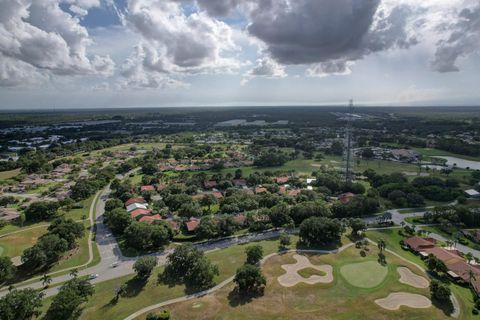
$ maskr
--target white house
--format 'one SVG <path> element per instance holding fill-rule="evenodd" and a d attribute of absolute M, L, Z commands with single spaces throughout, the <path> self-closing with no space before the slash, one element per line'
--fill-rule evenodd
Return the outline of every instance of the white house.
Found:
<path fill-rule="evenodd" d="M 147 205 L 145 204 L 137 203 L 133 203 L 129 205 L 126 208 L 127 212 L 130 212 L 137 209 L 147 209 Z"/>
<path fill-rule="evenodd" d="M 470 197 L 476 198 L 480 197 L 480 193 L 474 189 L 467 189 L 469 190 L 465 190 L 465 194 Z"/>

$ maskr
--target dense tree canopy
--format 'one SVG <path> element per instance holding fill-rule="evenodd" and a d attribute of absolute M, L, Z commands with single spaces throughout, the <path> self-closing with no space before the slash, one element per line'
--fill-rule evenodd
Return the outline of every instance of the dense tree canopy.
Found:
<path fill-rule="evenodd" d="M 137 278 L 143 280 L 147 280 L 157 263 L 157 261 L 156 257 L 152 256 L 143 256 L 139 258 L 138 258 L 135 263 L 134 262 L 133 268 L 137 274 Z"/>
<path fill-rule="evenodd" d="M 237 269 L 235 277 L 233 281 L 237 286 L 239 293 L 245 295 L 249 295 L 261 292 L 266 284 L 266 280 L 261 271 L 260 267 L 250 264 L 246 264 L 241 267 Z"/>
<path fill-rule="evenodd" d="M 47 320 L 70 319 L 76 319 L 80 316 L 81 312 L 80 306 L 85 302 L 87 302 L 89 297 L 93 295 L 94 291 L 94 288 L 88 280 L 76 278 L 75 276 L 74 278 L 66 282 L 60 289 L 57 295 L 53 299 L 52 303 L 45 317 Z"/>
<path fill-rule="evenodd" d="M 164 271 L 160 276 L 160 280 L 170 283 L 184 283 L 189 287 L 204 289 L 213 286 L 213 279 L 215 275 L 218 275 L 218 267 L 210 262 L 201 251 L 191 245 L 183 245 L 176 248 L 173 253 L 168 256 L 166 265 Z"/>
<path fill-rule="evenodd" d="M 344 228 L 341 223 L 338 219 L 334 219 L 323 217 L 312 217 L 303 221 L 300 226 L 300 231 L 299 235 L 302 242 L 309 246 L 323 246 L 339 242 Z"/>
<path fill-rule="evenodd" d="M 14 289 L 1 298 L 0 299 L 0 318 L 3 320 L 29 320 L 40 315 L 41 313 L 42 301 L 43 293 L 30 288 L 20 290 Z"/>

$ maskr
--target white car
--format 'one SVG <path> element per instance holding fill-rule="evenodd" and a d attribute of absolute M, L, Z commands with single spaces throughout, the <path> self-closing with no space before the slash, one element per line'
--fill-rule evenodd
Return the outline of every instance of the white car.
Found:
<path fill-rule="evenodd" d="M 91 274 L 89 277 L 90 281 L 91 280 L 98 278 L 99 275 L 97 274 Z"/>
<path fill-rule="evenodd" d="M 111 267 L 114 268 L 118 267 L 120 264 L 119 262 L 115 262 L 111 264 Z"/>

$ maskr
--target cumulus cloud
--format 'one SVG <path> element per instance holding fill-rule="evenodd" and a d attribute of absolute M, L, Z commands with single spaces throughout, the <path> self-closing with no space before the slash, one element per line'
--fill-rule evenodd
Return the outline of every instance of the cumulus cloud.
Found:
<path fill-rule="evenodd" d="M 275 79 L 283 78 L 287 77 L 287 73 L 285 71 L 285 67 L 279 64 L 275 61 L 269 57 L 264 57 L 256 60 L 256 64 L 252 69 L 247 72 L 241 82 L 242 85 L 244 85 L 251 79 L 255 77 L 262 77 L 266 78 Z"/>
<path fill-rule="evenodd" d="M 12 87 L 22 85 L 28 85 L 37 83 L 43 80 L 43 76 L 36 71 L 34 67 L 28 64 L 21 61 L 10 58 L 0 54 L 0 86 L 7 87 Z"/>
<path fill-rule="evenodd" d="M 335 1 L 323 0 L 312 1 L 306 0 L 289 1 L 285 0 L 259 2 L 256 7 L 250 14 L 251 22 L 248 27 L 249 33 L 263 41 L 267 46 L 269 53 L 279 62 L 285 64 L 307 64 L 342 58 L 346 55 L 355 54 L 362 44 L 362 40 L 367 33 L 371 25 L 380 0 L 367 0 L 363 1 L 351 0 L 339 0 Z"/>
<path fill-rule="evenodd" d="M 91 43 L 87 30 L 79 24 L 79 19 L 61 10 L 58 0 L 45 0 L 41 1 L 25 0 L 12 0 L 0 2 L 0 52 L 2 56 L 22 62 L 41 72 L 48 72 L 58 75 L 111 75 L 114 63 L 108 56 L 87 55 L 87 48 Z M 85 7 L 95 5 L 95 1 L 82 1 L 71 2 Z"/>
<path fill-rule="evenodd" d="M 476 7 L 468 8 L 461 10 L 456 21 L 444 27 L 448 34 L 448 38 L 440 40 L 435 53 L 435 57 L 432 63 L 432 68 L 439 72 L 452 72 L 459 71 L 459 68 L 456 64 L 458 59 L 480 50 L 480 3 L 478 3 Z"/>
<path fill-rule="evenodd" d="M 307 75 L 347 74 L 352 61 L 358 60 L 369 54 L 394 48 L 407 48 L 419 42 L 408 28 L 412 22 L 413 11 L 409 6 L 399 5 L 392 8 L 381 4 L 380 0 L 340 0 L 336 1 L 322 0 L 313 1 L 305 0 L 292 1 L 284 0 L 259 2 L 250 13 L 251 22 L 248 27 L 248 32 L 265 43 L 267 51 L 279 62 L 283 64 L 314 64 L 307 71 Z"/>
<path fill-rule="evenodd" d="M 315 64 L 309 67 L 305 72 L 307 76 L 312 77 L 324 77 L 330 75 L 347 75 L 351 73 L 351 67 L 354 63 L 350 61 L 337 60 L 339 61 L 328 61 Z"/>
<path fill-rule="evenodd" d="M 128 7 L 127 20 L 133 27 L 157 52 L 159 60 L 172 72 L 196 73 L 220 70 L 224 71 L 237 69 L 241 64 L 236 60 L 223 54 L 237 49 L 232 39 L 232 30 L 226 23 L 213 19 L 202 12 L 193 13 L 187 16 L 178 2 L 139 0 L 130 0 Z"/>
<path fill-rule="evenodd" d="M 185 75 L 203 73 L 231 73 L 239 69 L 242 64 L 236 59 L 229 55 L 238 49 L 233 40 L 231 27 L 225 23 L 211 17 L 204 12 L 195 12 L 189 15 L 185 14 L 180 1 L 146 0 L 129 0 L 128 9 L 124 17 L 128 25 L 141 35 L 142 39 L 132 54 L 123 64 L 121 74 L 127 78 L 135 77 L 146 81 L 133 81 L 132 84 L 147 87 L 162 87 L 167 78 L 167 86 L 183 85 L 184 84 L 173 79 L 172 75 Z"/>
<path fill-rule="evenodd" d="M 239 0 L 197 0 L 196 2 L 201 9 L 205 9 L 209 15 L 222 17 L 223 16 L 227 16 L 242 2 Z"/>
<path fill-rule="evenodd" d="M 134 52 L 124 62 L 121 67 L 120 73 L 124 78 L 117 83 L 120 88 L 131 88 L 140 89 L 145 88 L 156 89 L 175 88 L 188 86 L 186 83 L 176 80 L 168 76 L 161 65 L 161 61 L 156 60 L 155 54 L 152 48 L 145 44 L 139 44 L 134 48 Z"/>

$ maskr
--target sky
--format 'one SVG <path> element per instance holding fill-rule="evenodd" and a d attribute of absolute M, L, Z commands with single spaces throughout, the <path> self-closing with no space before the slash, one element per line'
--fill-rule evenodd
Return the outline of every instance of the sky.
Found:
<path fill-rule="evenodd" d="M 345 105 L 351 97 L 356 105 L 389 106 L 435 106 L 480 105 L 480 0 L 143 0 L 0 0 L 0 110 L 14 109 L 203 106 L 326 105 Z"/>

